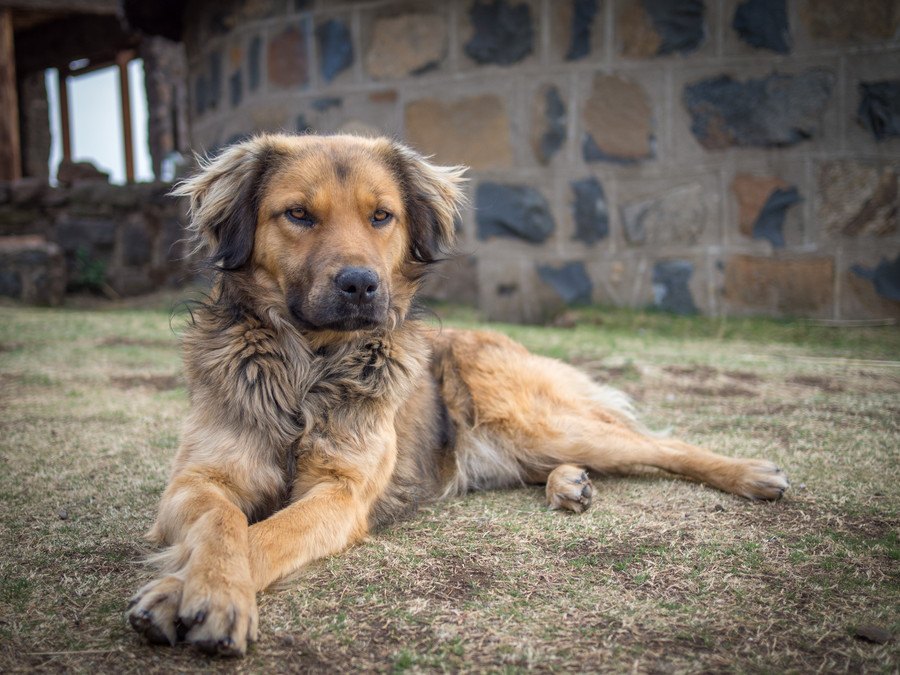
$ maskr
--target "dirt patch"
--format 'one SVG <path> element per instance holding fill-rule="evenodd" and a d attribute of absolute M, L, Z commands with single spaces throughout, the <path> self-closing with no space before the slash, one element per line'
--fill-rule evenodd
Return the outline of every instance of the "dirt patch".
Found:
<path fill-rule="evenodd" d="M 737 397 L 751 397 L 755 395 L 754 391 L 747 388 L 732 384 L 727 384 L 719 386 L 691 386 L 679 387 L 679 391 L 697 396 L 724 398 Z"/>
<path fill-rule="evenodd" d="M 103 339 L 98 344 L 103 347 L 109 347 L 128 346 L 157 348 L 176 349 L 179 344 L 174 340 L 147 339 L 131 338 L 115 336 Z"/>
<path fill-rule="evenodd" d="M 0 353 L 11 352 L 20 350 L 24 348 L 24 343 L 18 342 L 8 342 L 4 343 L 0 343 Z"/>
<path fill-rule="evenodd" d="M 717 369 L 707 366 L 698 365 L 696 366 L 666 366 L 662 369 L 667 373 L 681 377 L 688 377 L 696 380 L 703 381 L 709 380 L 718 376 L 719 372 Z"/>
<path fill-rule="evenodd" d="M 832 379 L 824 377 L 809 375 L 798 375 L 787 379 L 788 383 L 819 389 L 828 392 L 840 392 L 845 391 L 845 387 L 838 382 Z"/>
<path fill-rule="evenodd" d="M 176 389 L 182 386 L 182 384 L 179 377 L 174 375 L 141 375 L 137 376 L 117 376 L 110 379 L 111 384 L 116 387 L 122 389 L 150 388 L 159 391 L 166 391 Z"/>
<path fill-rule="evenodd" d="M 756 384 L 762 382 L 763 378 L 752 372 L 740 371 L 725 371 L 723 374 L 729 378 L 750 384 Z"/>

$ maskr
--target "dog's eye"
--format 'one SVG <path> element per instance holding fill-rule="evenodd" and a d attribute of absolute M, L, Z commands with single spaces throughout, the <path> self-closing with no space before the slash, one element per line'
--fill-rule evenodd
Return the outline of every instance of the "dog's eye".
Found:
<path fill-rule="evenodd" d="M 375 227 L 381 227 L 389 223 L 392 219 L 393 215 L 383 209 L 378 209 L 373 213 L 371 221 Z"/>
<path fill-rule="evenodd" d="M 311 227 L 314 223 L 309 213 L 305 209 L 297 207 L 299 208 L 292 208 L 285 212 L 287 219 L 293 223 L 307 227 Z"/>

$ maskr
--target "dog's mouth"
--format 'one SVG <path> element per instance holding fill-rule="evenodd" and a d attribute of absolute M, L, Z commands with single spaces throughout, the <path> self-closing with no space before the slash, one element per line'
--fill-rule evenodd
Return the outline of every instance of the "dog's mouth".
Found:
<path fill-rule="evenodd" d="M 289 299 L 288 306 L 291 317 L 296 325 L 303 330 L 318 331 L 351 332 L 376 329 L 384 325 L 388 314 L 388 304 L 386 300 L 374 303 L 359 305 L 330 298 L 329 302 L 313 304 L 305 302 L 303 298 Z"/>

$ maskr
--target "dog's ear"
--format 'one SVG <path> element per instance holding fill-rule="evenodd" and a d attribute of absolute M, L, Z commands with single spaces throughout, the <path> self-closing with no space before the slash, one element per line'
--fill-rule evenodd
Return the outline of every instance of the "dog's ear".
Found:
<path fill-rule="evenodd" d="M 411 248 L 410 255 L 413 262 L 425 265 L 438 261 L 441 255 L 451 250 L 456 237 L 456 226 L 460 210 L 467 201 L 461 186 L 468 180 L 463 175 L 468 167 L 434 165 L 418 153 L 398 143 L 391 143 L 392 164 L 400 181 L 411 234 Z"/>
<path fill-rule="evenodd" d="M 190 229 L 197 249 L 205 245 L 209 253 L 208 260 L 217 268 L 223 270 L 236 270 L 246 264 L 252 254 L 263 177 L 272 159 L 273 151 L 265 136 L 260 136 L 227 148 L 212 159 L 201 159 L 199 173 L 177 184 L 171 192 L 172 196 L 189 197 Z"/>

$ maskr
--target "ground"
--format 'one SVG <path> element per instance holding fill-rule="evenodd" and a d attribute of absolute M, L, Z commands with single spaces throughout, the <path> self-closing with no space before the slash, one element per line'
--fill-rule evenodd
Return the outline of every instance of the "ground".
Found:
<path fill-rule="evenodd" d="M 140 306 L 78 306 L 60 310 L 0 307 L 0 671 L 155 672 L 210 670 L 249 672 L 408 671 L 894 671 L 900 666 L 900 442 L 900 330 L 896 327 L 834 328 L 804 322 L 692 319 L 601 309 L 582 310 L 554 327 L 495 326 L 539 352 L 569 360 L 635 397 L 649 424 L 731 455 L 772 458 L 787 471 L 794 485 L 779 503 L 754 503 L 658 473 L 597 479 L 593 508 L 582 516 L 547 511 L 539 487 L 472 495 L 431 506 L 339 556 L 316 563 L 282 589 L 260 596 L 261 639 L 243 661 L 212 660 L 188 648 L 151 648 L 142 643 L 124 620 L 125 601 L 150 575 L 139 561 L 147 549 L 142 542 L 165 484 L 187 404 L 176 335 L 184 319 L 159 297 Z M 470 311 L 439 309 L 445 325 L 472 326 L 477 320 Z M 874 627 L 894 635 L 883 645 L 857 635 Z"/>

